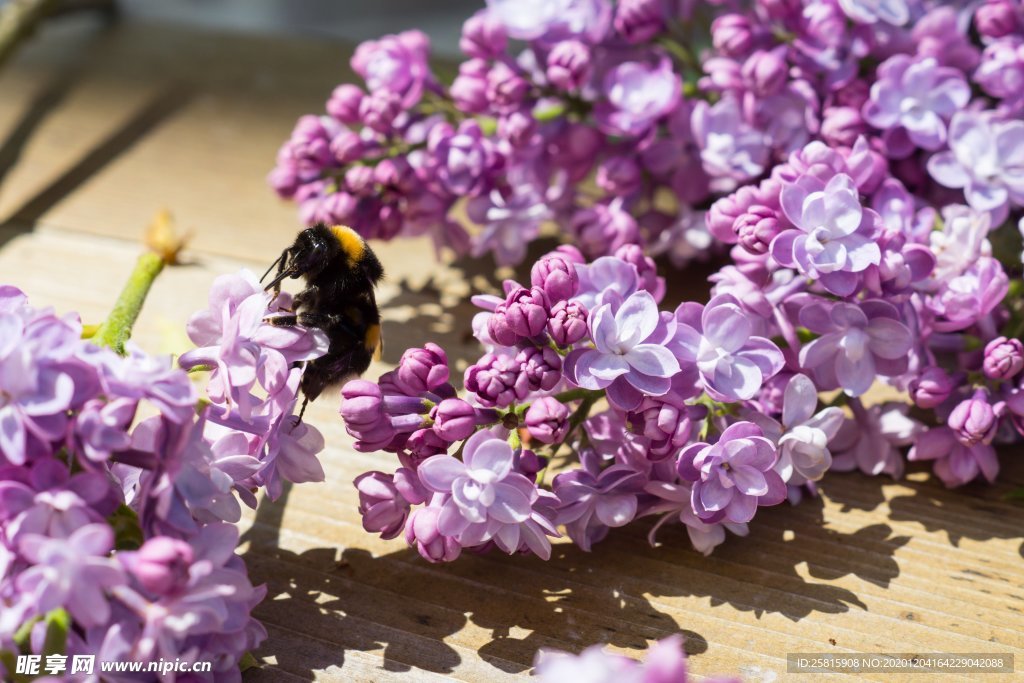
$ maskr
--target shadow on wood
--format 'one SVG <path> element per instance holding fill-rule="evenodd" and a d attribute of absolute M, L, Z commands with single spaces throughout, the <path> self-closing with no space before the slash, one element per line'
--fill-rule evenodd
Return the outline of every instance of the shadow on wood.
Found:
<path fill-rule="evenodd" d="M 900 574 L 893 554 L 910 539 L 893 535 L 890 526 L 876 523 L 848 534 L 824 525 L 821 500 L 808 500 L 795 509 L 787 505 L 762 510 L 745 540 L 732 539 L 707 558 L 692 550 L 684 530 L 676 524 L 660 531 L 658 547 L 650 547 L 645 536 L 651 522 L 616 530 L 589 555 L 572 545 L 558 544 L 549 563 L 533 557 L 465 553 L 454 564 L 430 565 L 410 549 L 374 557 L 365 549 L 320 547 L 297 553 L 278 547 L 285 500 L 272 504 L 262 500 L 254 524 L 244 537 L 250 544 L 245 556 L 254 582 L 267 582 L 269 598 L 254 613 L 271 628 L 293 631 L 289 640 L 310 640 L 310 646 L 298 650 L 286 640 L 270 639 L 257 654 L 275 658 L 280 669 L 312 679 L 315 671 L 344 666 L 346 652 L 383 650 L 384 669 L 397 672 L 415 668 L 445 674 L 461 666 L 460 632 L 470 631 L 479 657 L 500 672 L 526 672 L 539 648 L 580 650 L 597 642 L 640 651 L 654 640 L 682 631 L 688 654 L 698 656 L 708 648 L 700 623 L 678 623 L 668 604 L 681 598 L 695 597 L 757 615 L 777 614 L 794 623 L 814 613 L 839 613 L 868 607 L 853 591 L 803 578 L 796 568 L 805 562 L 812 577 L 830 581 L 850 574 L 884 588 Z"/>

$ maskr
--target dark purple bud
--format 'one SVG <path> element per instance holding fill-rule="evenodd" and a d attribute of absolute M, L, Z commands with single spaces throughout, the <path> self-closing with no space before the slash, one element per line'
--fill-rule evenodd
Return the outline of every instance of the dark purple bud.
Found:
<path fill-rule="evenodd" d="M 455 538 L 442 535 L 437 527 L 441 508 L 428 506 L 414 510 L 408 519 L 405 529 L 405 539 L 410 546 L 414 546 L 423 558 L 433 563 L 454 561 L 461 553 L 461 546 Z"/>
<path fill-rule="evenodd" d="M 503 346 L 513 346 L 520 341 L 521 335 L 517 334 L 511 326 L 506 314 L 507 306 L 503 303 L 498 305 L 493 313 L 488 319 L 488 336 L 497 344 Z"/>
<path fill-rule="evenodd" d="M 358 196 L 366 196 L 375 194 L 374 171 L 372 167 L 359 165 L 355 165 L 347 169 L 344 177 L 346 188 L 351 194 Z"/>
<path fill-rule="evenodd" d="M 129 571 L 147 591 L 156 595 L 164 595 L 186 585 L 189 579 L 189 571 L 194 560 L 194 551 L 189 544 L 181 540 L 161 536 L 147 540 L 137 551 L 118 553 L 117 556 Z"/>
<path fill-rule="evenodd" d="M 833 94 L 834 98 L 834 105 L 842 107 L 849 107 L 860 110 L 870 97 L 870 89 L 871 85 L 864 79 L 858 78 L 843 86 L 843 88 Z"/>
<path fill-rule="evenodd" d="M 631 194 L 639 188 L 643 180 L 642 172 L 640 166 L 633 158 L 624 156 L 613 156 L 603 161 L 598 167 L 596 178 L 596 182 L 599 187 L 614 196 L 621 196 Z"/>
<path fill-rule="evenodd" d="M 727 244 L 736 244 L 737 238 L 733 226 L 737 218 L 748 211 L 753 204 L 758 203 L 755 190 L 749 186 L 743 186 L 739 190 L 716 201 L 712 204 L 706 215 L 706 226 L 713 237 Z"/>
<path fill-rule="evenodd" d="M 403 530 L 409 511 L 409 502 L 399 493 L 392 476 L 376 470 L 359 475 L 353 482 L 359 494 L 359 511 L 364 529 L 371 533 L 379 533 L 384 540 L 396 538 Z"/>
<path fill-rule="evenodd" d="M 503 53 L 507 46 L 508 39 L 503 25 L 485 10 L 481 10 L 472 16 L 464 22 L 460 39 L 459 46 L 462 53 L 471 58 L 486 59 L 492 59 Z"/>
<path fill-rule="evenodd" d="M 393 126 L 395 118 L 403 111 L 402 99 L 398 94 L 384 90 L 374 92 L 363 98 L 360 104 L 359 116 L 364 125 L 378 132 L 389 133 Z"/>
<path fill-rule="evenodd" d="M 464 380 L 465 388 L 476 395 L 480 403 L 487 406 L 505 407 L 524 399 L 529 393 L 528 379 L 515 357 L 504 354 L 487 353 L 475 364 L 466 369 Z"/>
<path fill-rule="evenodd" d="M 359 87 L 351 84 L 342 84 L 335 88 L 327 102 L 326 109 L 331 116 L 343 123 L 350 125 L 359 123 L 361 119 L 359 112 L 361 103 L 365 95 Z"/>
<path fill-rule="evenodd" d="M 359 135 L 353 131 L 349 130 L 343 130 L 336 135 L 331 141 L 330 146 L 330 150 L 334 158 L 338 163 L 345 164 L 351 163 L 361 159 L 366 150 L 366 144 Z"/>
<path fill-rule="evenodd" d="M 740 245 L 753 254 L 766 254 L 771 243 L 780 230 L 777 212 L 763 205 L 754 205 L 745 213 L 737 218 L 733 226 Z"/>
<path fill-rule="evenodd" d="M 424 460 L 432 456 L 446 452 L 451 443 L 440 436 L 431 428 L 427 427 L 416 430 L 411 433 L 404 445 L 411 458 L 409 465 L 416 467 Z"/>
<path fill-rule="evenodd" d="M 591 55 L 589 47 L 578 40 L 566 40 L 555 45 L 548 55 L 546 73 L 549 81 L 556 87 L 566 91 L 575 91 L 581 88 L 587 81 L 590 75 Z"/>
<path fill-rule="evenodd" d="M 982 36 L 999 39 L 1012 34 L 1020 30 L 1020 15 L 1019 2 L 1012 0 L 988 0 L 976 10 L 975 19 L 975 24 L 978 31 Z"/>
<path fill-rule="evenodd" d="M 458 109 L 470 114 L 479 114 L 487 112 L 488 108 L 487 79 L 489 68 L 485 61 L 478 59 L 470 59 L 460 65 L 459 73 L 449 90 L 450 96 Z"/>
<path fill-rule="evenodd" d="M 531 284 L 542 289 L 547 298 L 547 302 L 557 302 L 572 298 L 577 292 L 579 288 L 579 276 L 573 263 L 560 256 L 549 256 L 542 257 L 531 269 Z"/>
<path fill-rule="evenodd" d="M 992 379 L 1007 380 L 1012 378 L 1024 369 L 1024 344 L 1019 340 L 1015 338 L 999 337 L 989 342 L 984 349 L 983 369 L 986 376 Z"/>
<path fill-rule="evenodd" d="M 467 402 L 457 397 L 443 400 L 432 412 L 434 422 L 433 429 L 441 438 L 449 442 L 454 442 L 466 439 L 474 432 L 477 425 L 477 416 L 475 408 Z"/>
<path fill-rule="evenodd" d="M 639 228 L 635 219 L 631 214 L 623 209 L 620 202 L 616 200 L 609 204 L 600 203 L 575 211 L 572 216 L 570 225 L 572 232 L 577 238 L 577 242 L 586 253 L 596 256 L 610 254 L 622 245 L 637 242 L 639 238 Z"/>
<path fill-rule="evenodd" d="M 540 334 L 544 331 L 548 318 L 548 307 L 543 290 L 539 287 L 531 287 L 530 289 L 519 288 L 510 292 L 506 300 L 505 318 L 512 331 L 520 337 L 531 338 Z"/>
<path fill-rule="evenodd" d="M 533 438 L 542 443 L 549 444 L 560 442 L 565 436 L 568 430 L 569 408 L 553 397 L 542 397 L 532 402 L 525 415 L 525 423 L 528 431 Z"/>
<path fill-rule="evenodd" d="M 341 392 L 343 398 L 340 413 L 348 427 L 358 428 L 371 426 L 385 419 L 385 414 L 381 389 L 377 384 L 364 380 L 352 380 L 344 385 Z"/>
<path fill-rule="evenodd" d="M 393 380 L 396 387 L 406 395 L 417 396 L 425 392 L 431 392 L 448 382 L 449 378 L 448 360 L 444 349 L 433 343 L 428 342 L 423 348 L 412 348 L 405 351 L 394 374 Z"/>
<path fill-rule="evenodd" d="M 514 467 L 516 471 L 533 480 L 539 472 L 547 466 L 549 459 L 545 457 L 540 457 L 532 450 L 528 449 L 524 449 L 516 453 Z"/>
<path fill-rule="evenodd" d="M 821 129 L 822 138 L 829 144 L 836 147 L 852 147 L 858 137 L 866 133 L 868 129 L 859 108 L 847 107 L 831 107 L 825 109 Z"/>
<path fill-rule="evenodd" d="M 492 107 L 500 113 L 509 113 L 520 108 L 530 88 L 530 83 L 508 64 L 504 62 L 496 62 L 487 74 L 486 97 Z"/>
<path fill-rule="evenodd" d="M 711 28 L 713 46 L 725 56 L 736 58 L 746 56 L 754 46 L 754 29 L 749 18 L 741 14 L 724 14 L 713 21 Z"/>
<path fill-rule="evenodd" d="M 418 182 L 410 165 L 405 157 L 397 157 L 382 159 L 374 168 L 374 178 L 376 182 L 387 188 L 392 188 L 404 193 L 409 192 L 418 187 Z"/>
<path fill-rule="evenodd" d="M 763 97 L 778 94 L 785 85 L 788 77 L 788 66 L 783 48 L 769 51 L 763 50 L 756 51 L 743 63 L 742 74 L 744 79 L 754 93 Z"/>
<path fill-rule="evenodd" d="M 516 355 L 516 361 L 519 365 L 521 373 L 526 377 L 527 384 L 529 391 L 548 391 L 554 388 L 562 378 L 562 363 L 560 355 L 548 346 L 541 348 L 531 346 L 523 349 Z"/>
<path fill-rule="evenodd" d="M 531 144 L 535 141 L 535 135 L 537 131 L 537 120 L 527 111 L 515 111 L 500 118 L 498 124 L 498 135 L 501 139 L 506 140 L 514 147 L 521 148 Z"/>
<path fill-rule="evenodd" d="M 931 366 L 924 369 L 918 377 L 911 381 L 909 388 L 910 394 L 917 406 L 924 409 L 931 409 L 937 407 L 947 400 L 955 388 L 955 383 L 946 371 L 936 366 Z"/>
<path fill-rule="evenodd" d="M 956 437 L 963 445 L 970 446 L 980 443 L 990 443 L 995 434 L 998 423 L 997 417 L 983 390 L 977 390 L 972 398 L 963 401 L 954 408 L 949 417 L 947 424 L 953 431 Z"/>
<path fill-rule="evenodd" d="M 588 332 L 587 322 L 588 312 L 585 306 L 575 301 L 560 301 L 552 306 L 547 326 L 547 330 L 553 341 L 560 347 L 564 348 L 572 345 L 587 336 Z"/>
<path fill-rule="evenodd" d="M 664 0 L 620 0 L 617 6 L 613 24 L 615 29 L 628 43 L 635 44 L 648 42 L 665 28 Z"/>

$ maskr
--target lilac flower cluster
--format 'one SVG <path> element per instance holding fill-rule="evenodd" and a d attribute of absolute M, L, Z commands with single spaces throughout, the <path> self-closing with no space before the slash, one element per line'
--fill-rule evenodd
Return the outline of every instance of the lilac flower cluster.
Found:
<path fill-rule="evenodd" d="M 661 308 L 665 287 L 653 261 L 632 244 L 588 263 L 577 248 L 563 245 L 534 263 L 529 284 L 506 280 L 503 297 L 480 295 L 473 327 L 484 354 L 464 372 L 460 398 L 443 349 L 432 344 L 406 351 L 396 369 L 375 382 L 357 381 L 344 386 L 341 413 L 358 450 L 396 453 L 398 470 L 369 472 L 356 480 L 365 529 L 391 539 L 401 534 L 430 561 L 451 561 L 464 549 L 532 553 L 546 559 L 561 529 L 584 550 L 637 517 L 657 516 L 650 541 L 665 522 L 682 522 L 695 548 L 707 554 L 731 533 L 744 536 L 759 507 L 801 500 L 829 470 L 901 475 L 907 461 L 932 460 L 937 474 L 950 487 L 997 475 L 998 460 L 992 441 L 1024 435 L 1024 346 L 1012 336 L 993 336 L 1023 320 L 1002 301 L 1008 278 L 998 260 L 986 255 L 968 260 L 934 247 L 988 222 L 966 206 L 948 210 L 943 232 L 914 231 L 915 216 L 902 216 L 903 229 L 888 226 L 906 192 L 893 177 L 870 188 L 876 155 L 861 143 L 844 153 L 813 141 L 778 166 L 760 191 L 760 211 L 771 212 L 778 228 L 764 249 L 735 240 L 732 264 L 715 273 L 711 300 Z M 879 381 L 905 391 L 918 409 L 911 418 L 907 404 L 866 405 L 861 399 Z M 737 222 L 749 213 L 748 194 L 739 189 L 711 212 L 737 209 Z"/>
<path fill-rule="evenodd" d="M 808 235 L 788 235 L 774 255 L 799 262 L 801 273 L 819 272 L 841 288 L 881 256 L 868 238 L 870 231 L 906 219 L 927 232 L 929 215 L 917 216 L 919 208 L 945 209 L 962 203 L 989 216 L 993 230 L 1024 205 L 1024 120 L 1024 20 L 1017 0 L 952 3 L 935 0 L 757 0 L 700 3 L 653 0 L 563 0 L 523 5 L 505 0 L 487 0 L 486 7 L 465 21 L 460 46 L 466 58 L 449 84 L 429 69 L 429 39 L 415 30 L 362 44 L 351 64 L 366 86 L 340 85 L 331 96 L 324 115 L 303 117 L 280 152 L 269 181 L 280 195 L 298 202 L 303 221 L 347 222 L 368 237 L 427 234 L 458 252 L 493 253 L 499 264 L 519 263 L 544 223 L 557 224 L 588 257 L 609 255 L 624 244 L 639 244 L 649 255 L 666 255 L 677 268 L 719 249 L 709 234 L 761 254 L 781 229 L 794 225 Z M 875 196 L 911 216 L 860 214 L 851 210 L 827 224 L 808 226 L 811 215 L 779 215 L 777 167 L 815 140 L 838 152 L 861 145 L 857 183 L 834 179 L 835 210 L 850 203 L 851 192 Z M 811 195 L 830 179 L 812 174 L 798 186 Z M 839 241 L 821 254 L 820 237 Z"/>
<path fill-rule="evenodd" d="M 539 650 L 536 660 L 534 672 L 540 683 L 559 683 L 563 681 L 584 681 L 588 683 L 686 683 L 690 680 L 682 645 L 683 640 L 681 634 L 662 639 L 652 645 L 642 662 L 606 652 L 600 644 L 589 647 L 578 655 L 552 650 Z M 703 679 L 712 683 L 737 683 L 740 678 L 715 676 Z"/>
<path fill-rule="evenodd" d="M 210 308 L 192 318 L 188 331 L 200 348 L 182 358 L 183 365 L 211 368 L 207 399 L 201 400 L 188 373 L 129 344 L 126 357 L 84 338 L 80 319 L 31 306 L 22 291 L 0 286 L 0 678 L 10 678 L 16 654 L 93 654 L 103 661 L 211 661 L 214 670 L 193 680 L 240 680 L 239 660 L 266 637 L 263 627 L 249 615 L 266 591 L 250 582 L 243 561 L 234 551 L 238 543 L 239 500 L 254 506 L 256 491 L 263 486 L 276 497 L 283 481 L 323 480 L 315 454 L 324 446 L 321 436 L 293 416 L 300 361 L 324 353 L 327 341 L 317 331 L 273 327 L 263 320 L 288 302 L 270 300 L 249 273 L 219 278 L 210 294 Z"/>

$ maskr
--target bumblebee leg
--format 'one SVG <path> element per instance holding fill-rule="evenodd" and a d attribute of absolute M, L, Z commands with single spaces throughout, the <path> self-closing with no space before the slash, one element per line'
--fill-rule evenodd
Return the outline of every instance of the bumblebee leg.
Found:
<path fill-rule="evenodd" d="M 352 326 L 346 322 L 344 317 L 336 314 L 317 313 L 309 311 L 304 311 L 297 314 L 297 321 L 299 325 L 306 327 L 313 327 L 325 330 L 338 330 L 343 332 L 354 338 L 359 338 Z"/>
<path fill-rule="evenodd" d="M 283 327 L 293 327 L 298 324 L 297 315 L 293 314 L 287 314 L 283 315 L 275 315 L 264 318 L 264 321 L 274 326 Z"/>
<path fill-rule="evenodd" d="M 293 302 L 293 309 L 297 310 L 304 307 L 309 307 L 312 302 L 319 298 L 320 294 L 319 286 L 314 285 L 310 285 L 295 295 Z"/>

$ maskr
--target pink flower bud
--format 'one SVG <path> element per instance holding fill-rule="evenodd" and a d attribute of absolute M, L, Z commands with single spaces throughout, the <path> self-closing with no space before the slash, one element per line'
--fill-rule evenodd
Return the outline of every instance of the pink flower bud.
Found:
<path fill-rule="evenodd" d="M 550 444 L 558 442 L 564 437 L 568 429 L 569 408 L 553 397 L 542 397 L 533 402 L 528 409 L 525 416 L 526 427 L 532 437 L 541 443 Z"/>

